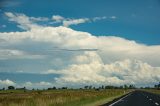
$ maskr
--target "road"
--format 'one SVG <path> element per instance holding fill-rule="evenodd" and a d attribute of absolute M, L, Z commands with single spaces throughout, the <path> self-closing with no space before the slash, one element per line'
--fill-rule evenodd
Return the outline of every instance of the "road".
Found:
<path fill-rule="evenodd" d="M 117 100 L 110 103 L 108 103 L 101 106 L 160 106 L 160 95 L 150 93 L 142 91 L 134 91 L 121 98 Z"/>

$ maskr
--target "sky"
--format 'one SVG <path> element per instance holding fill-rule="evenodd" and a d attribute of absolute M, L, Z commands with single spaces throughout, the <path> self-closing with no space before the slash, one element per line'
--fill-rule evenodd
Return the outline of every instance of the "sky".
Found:
<path fill-rule="evenodd" d="M 38 88 L 57 86 L 79 87 L 89 84 L 94 86 L 105 85 L 116 85 L 133 84 L 137 86 L 152 86 L 160 81 L 160 28 L 160 12 L 160 1 L 158 0 L 105 0 L 33 0 L 1 0 L 0 3 L 0 76 L 0 87 L 6 87 L 9 85 L 13 85 L 17 87 Z"/>

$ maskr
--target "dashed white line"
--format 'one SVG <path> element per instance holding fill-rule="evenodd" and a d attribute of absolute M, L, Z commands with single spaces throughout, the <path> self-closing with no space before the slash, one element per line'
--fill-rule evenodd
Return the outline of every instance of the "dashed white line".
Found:
<path fill-rule="evenodd" d="M 128 96 L 132 94 L 131 93 L 127 95 L 113 103 L 108 106 L 112 106 L 121 101 Z"/>
<path fill-rule="evenodd" d="M 157 102 L 154 104 L 158 106 L 159 105 Z"/>
<path fill-rule="evenodd" d="M 153 99 L 148 99 L 151 101 Z"/>

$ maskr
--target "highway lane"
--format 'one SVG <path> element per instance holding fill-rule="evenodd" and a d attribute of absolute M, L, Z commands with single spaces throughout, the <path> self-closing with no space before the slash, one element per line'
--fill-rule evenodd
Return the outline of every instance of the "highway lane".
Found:
<path fill-rule="evenodd" d="M 102 105 L 103 106 L 160 106 L 160 95 L 150 93 L 142 91 L 136 91 L 138 90 L 134 91 L 119 99 L 113 102 Z"/>

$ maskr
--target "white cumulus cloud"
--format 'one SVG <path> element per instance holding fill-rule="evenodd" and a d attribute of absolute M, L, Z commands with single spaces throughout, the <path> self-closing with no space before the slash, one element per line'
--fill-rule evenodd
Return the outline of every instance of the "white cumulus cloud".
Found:
<path fill-rule="evenodd" d="M 27 29 L 27 31 L 19 32 L 0 32 L 0 40 L 0 44 L 6 45 L 0 51 L 1 55 L 2 54 L 6 57 L 10 55 L 20 55 L 25 53 L 22 52 L 14 51 L 6 51 L 2 50 L 7 46 L 7 48 L 19 45 L 23 46 L 26 42 L 30 41 L 30 44 L 36 45 L 37 48 L 46 48 L 52 50 L 52 54 L 48 53 L 47 55 L 53 59 L 53 60 L 57 58 L 59 62 L 58 64 L 61 64 L 61 69 L 56 69 L 53 67 L 47 72 L 46 70 L 45 73 L 56 73 L 61 75 L 55 79 L 56 83 L 69 84 L 104 84 L 102 83 L 109 84 L 123 84 L 130 83 L 139 85 L 152 84 L 156 82 L 160 81 L 160 53 L 160 45 L 147 45 L 138 43 L 132 40 L 128 40 L 124 38 L 112 36 L 95 36 L 87 32 L 77 31 L 70 28 L 64 27 L 65 26 L 69 26 L 74 24 L 74 25 L 82 23 L 89 21 L 88 19 L 75 19 L 71 20 L 69 19 L 61 21 L 64 25 L 62 26 L 56 27 L 40 26 L 34 23 L 28 18 L 22 14 L 18 14 L 6 13 L 7 16 L 11 18 L 8 20 L 16 22 L 21 26 Z M 54 47 L 58 47 L 58 53 L 56 50 L 54 53 Z M 58 20 L 62 20 L 61 18 L 53 17 Z M 52 62 L 49 61 L 45 63 L 48 64 Z M 24 48 L 29 49 L 25 45 Z M 46 45 L 41 46 L 46 42 Z M 5 55 L 7 52 L 9 55 Z M 38 27 L 31 27 L 36 26 Z"/>
<path fill-rule="evenodd" d="M 123 38 L 111 36 L 101 36 L 97 37 L 90 34 L 90 33 L 72 30 L 72 29 L 60 26 L 61 27 L 45 27 L 41 28 L 33 29 L 29 31 L 20 32 L 16 32 L 0 33 L 0 38 L 3 42 L 4 45 L 5 41 L 7 45 L 11 44 L 22 43 L 29 40 L 29 41 L 36 42 L 46 42 L 50 43 L 54 46 L 58 46 L 60 48 L 71 49 L 98 49 L 97 54 L 101 57 L 105 64 L 106 63 L 110 63 L 118 60 L 131 59 L 135 59 L 143 61 L 148 63 L 154 66 L 159 66 L 160 64 L 159 56 L 160 56 L 159 51 L 160 53 L 160 46 L 158 45 L 150 46 L 142 44 L 137 43 L 134 41 L 128 40 Z"/>
<path fill-rule="evenodd" d="M 150 84 L 154 84 L 160 81 L 160 67 L 153 67 L 150 65 L 139 60 L 132 60 L 128 59 L 121 61 L 117 61 L 110 64 L 104 64 L 100 57 L 94 52 L 85 52 L 84 54 L 79 56 L 75 57 L 75 61 L 76 61 L 81 64 L 73 64 L 69 66 L 65 69 L 61 70 L 50 70 L 47 72 L 45 73 L 51 73 L 60 74 L 61 76 L 57 78 L 55 78 L 57 84 L 58 83 L 62 83 L 60 84 L 75 86 L 88 84 L 95 85 L 103 85 L 101 84 L 108 85 L 115 85 L 134 84 L 140 86 L 146 86 Z M 82 62 L 83 60 L 83 64 Z"/>
<path fill-rule="evenodd" d="M 8 79 L 4 80 L 0 80 L 0 87 L 5 87 L 13 85 L 17 84 L 16 83 Z"/>

